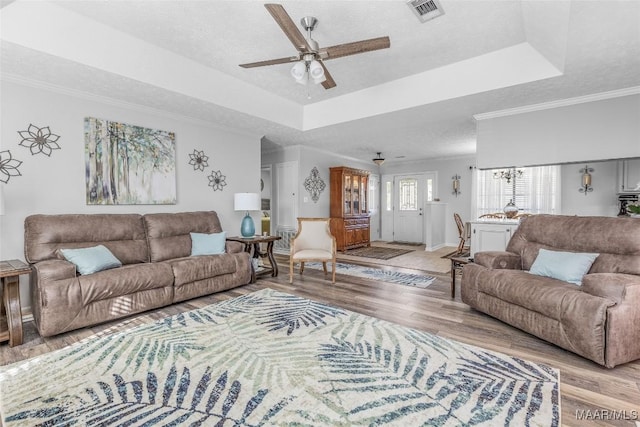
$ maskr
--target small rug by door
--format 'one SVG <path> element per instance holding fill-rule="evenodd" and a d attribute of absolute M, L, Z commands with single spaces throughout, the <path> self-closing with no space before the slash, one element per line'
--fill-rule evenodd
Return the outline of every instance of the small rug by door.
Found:
<path fill-rule="evenodd" d="M 426 288 L 435 281 L 435 277 L 426 275 L 402 273 L 401 272 L 385 270 L 380 268 L 368 267 L 352 264 L 336 262 L 336 273 L 380 281 L 394 283 L 422 288 Z M 305 264 L 305 269 L 310 268 L 319 270 L 323 269 L 322 263 L 316 262 L 309 262 Z M 327 269 L 331 274 L 331 263 L 327 263 Z"/>
<path fill-rule="evenodd" d="M 366 247 L 353 249 L 345 251 L 344 254 L 347 255 L 385 260 L 389 259 L 408 253 L 412 252 L 412 250 L 399 249 L 375 246 Z"/>
<path fill-rule="evenodd" d="M 522 425 L 557 426 L 559 422 L 559 384 L 557 371 L 546 366 L 452 341 L 444 338 L 285 293 L 267 289 L 120 332 L 89 338 L 66 348 L 0 368 L 0 408 L 4 426 L 63 425 L 126 425 L 137 426 L 218 425 L 222 426 L 295 425 L 357 426 L 364 425 Z"/>
<path fill-rule="evenodd" d="M 396 244 L 410 246 L 421 246 L 425 244 L 423 243 L 409 242 L 397 241 L 392 241 L 391 244 Z"/>

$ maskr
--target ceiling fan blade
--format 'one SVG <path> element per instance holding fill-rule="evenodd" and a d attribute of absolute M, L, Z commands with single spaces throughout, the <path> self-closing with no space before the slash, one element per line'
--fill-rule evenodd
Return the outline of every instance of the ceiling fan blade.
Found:
<path fill-rule="evenodd" d="M 292 57 L 288 57 L 262 61 L 244 64 L 240 64 L 239 66 L 245 68 L 252 68 L 264 66 L 274 65 L 287 63 L 296 62 L 300 60 L 300 58 L 296 56 Z"/>
<path fill-rule="evenodd" d="M 322 86 L 326 89 L 330 89 L 331 88 L 336 87 L 336 83 L 324 64 L 320 61 L 320 63 L 322 66 L 324 70 L 324 74 L 325 80 L 326 81 L 322 82 Z"/>
<path fill-rule="evenodd" d="M 356 54 L 372 51 L 388 48 L 390 47 L 390 40 L 387 36 L 343 44 L 341 44 L 321 49 L 320 55 L 324 60 L 333 59 Z M 323 56 L 326 51 L 326 57 Z"/>
<path fill-rule="evenodd" d="M 290 40 L 296 49 L 300 52 L 307 52 L 312 50 L 307 41 L 296 25 L 282 6 L 278 4 L 265 4 L 264 6 L 269 12 Z"/>

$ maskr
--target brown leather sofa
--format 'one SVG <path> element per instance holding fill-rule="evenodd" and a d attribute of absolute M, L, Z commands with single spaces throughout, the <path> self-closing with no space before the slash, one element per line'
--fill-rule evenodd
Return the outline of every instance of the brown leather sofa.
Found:
<path fill-rule="evenodd" d="M 49 336 L 122 317 L 246 284 L 251 280 L 251 265 L 248 253 L 244 252 L 241 243 L 226 242 L 226 253 L 218 255 L 191 256 L 191 232 L 204 233 L 220 233 L 222 229 L 216 212 L 185 212 L 187 213 L 126 214 L 32 215 L 25 219 L 25 258 L 32 265 L 31 284 L 32 308 L 35 323 L 41 336 Z M 75 266 L 59 255 L 59 249 L 81 248 L 94 246 L 103 244 L 122 262 L 124 266 L 86 275 L 77 275 Z"/>
<path fill-rule="evenodd" d="M 523 219 L 510 241 L 505 252 L 480 252 L 475 255 L 475 263 L 464 266 L 461 289 L 462 300 L 470 306 L 534 335 L 610 368 L 640 358 L 640 262 L 640 220 L 628 218 L 537 215 Z M 541 248 L 559 251 L 600 253 L 584 277 L 581 286 L 528 273 Z"/>

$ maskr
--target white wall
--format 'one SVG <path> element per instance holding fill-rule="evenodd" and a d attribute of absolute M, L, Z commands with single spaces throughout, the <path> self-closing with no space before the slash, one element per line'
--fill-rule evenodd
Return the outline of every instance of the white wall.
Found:
<path fill-rule="evenodd" d="M 481 119 L 477 123 L 477 149 L 478 167 L 484 169 L 517 166 L 546 165 L 582 161 L 636 157 L 640 157 L 640 93 L 630 95 L 505 116 Z"/>
<path fill-rule="evenodd" d="M 260 192 L 260 137 L 214 126 L 149 109 L 62 91 L 2 80 L 0 151 L 10 150 L 13 157 L 23 161 L 19 169 L 22 176 L 12 177 L 4 187 L 5 199 L 5 215 L 0 218 L 0 259 L 24 259 L 23 225 L 25 217 L 31 214 L 85 213 L 135 213 L 213 210 L 218 212 L 223 228 L 232 235 L 238 234 L 243 213 L 233 211 L 233 193 L 238 192 Z M 146 127 L 172 131 L 176 133 L 176 159 L 177 205 L 147 205 L 87 206 L 85 199 L 84 117 L 97 117 Z M 28 128 L 30 123 L 40 127 L 49 126 L 52 133 L 59 135 L 60 150 L 54 150 L 49 158 L 41 154 L 32 156 L 28 149 L 18 145 L 21 140 L 17 132 Z M 189 155 L 194 149 L 203 150 L 209 157 L 209 168 L 195 172 L 189 162 Z M 214 170 L 220 170 L 226 177 L 226 185 L 223 191 L 213 191 L 206 176 Z M 30 300 L 27 277 L 22 276 L 20 289 L 23 311 L 29 310 Z M 254 212 L 253 216 L 258 227 L 260 223 L 260 212 Z"/>

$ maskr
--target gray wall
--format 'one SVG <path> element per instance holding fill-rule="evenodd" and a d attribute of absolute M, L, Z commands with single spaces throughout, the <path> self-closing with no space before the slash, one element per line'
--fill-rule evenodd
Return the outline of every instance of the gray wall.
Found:
<path fill-rule="evenodd" d="M 0 259 L 24 259 L 23 225 L 25 217 L 31 214 L 88 213 L 135 213 L 213 210 L 218 212 L 223 228 L 231 234 L 238 234 L 243 213 L 233 211 L 233 193 L 238 192 L 260 192 L 260 136 L 244 134 L 150 109 L 51 88 L 36 87 L 2 80 L 0 151 L 10 150 L 13 157 L 23 161 L 19 169 L 22 176 L 12 177 L 7 184 L 2 184 L 5 198 L 5 215 L 0 216 Z M 142 205 L 86 206 L 85 194 L 84 117 L 95 117 L 175 132 L 176 136 L 176 161 L 177 205 Z M 31 123 L 39 127 L 49 126 L 52 133 L 59 135 L 60 150 L 54 150 L 49 158 L 41 154 L 31 156 L 29 149 L 18 145 L 21 140 L 17 132 L 26 129 Z M 203 150 L 209 157 L 209 168 L 196 172 L 189 163 L 189 155 L 194 149 Z M 213 191 L 206 177 L 213 170 L 220 170 L 226 177 L 226 185 L 222 191 Z M 26 277 L 21 277 L 21 298 L 23 310 L 28 311 L 30 307 L 29 289 Z M 253 212 L 253 216 L 259 226 L 260 212 Z"/>
<path fill-rule="evenodd" d="M 517 166 L 559 164 L 571 162 L 634 157 L 640 157 L 640 94 L 619 97 L 499 117 L 478 120 L 477 145 L 478 167 L 484 169 Z"/>

